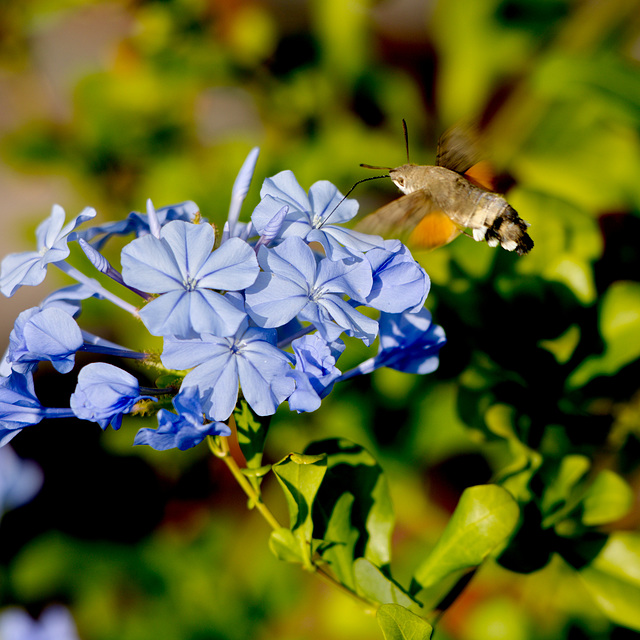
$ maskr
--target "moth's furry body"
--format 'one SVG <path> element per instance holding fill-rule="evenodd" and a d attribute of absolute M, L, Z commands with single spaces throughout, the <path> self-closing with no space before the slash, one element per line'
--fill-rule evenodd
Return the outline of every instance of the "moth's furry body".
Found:
<path fill-rule="evenodd" d="M 434 208 L 443 212 L 458 226 L 472 230 L 474 239 L 479 241 L 485 238 L 490 247 L 500 245 L 508 251 L 516 250 L 518 254 L 526 253 L 534 246 L 526 232 L 528 226 L 502 196 L 475 185 L 461 174 L 441 166 L 406 164 L 389 171 L 389 177 L 405 195 L 421 190 L 433 203 Z"/>
<path fill-rule="evenodd" d="M 439 143 L 436 166 L 407 164 L 389 170 L 389 176 L 404 195 L 367 216 L 358 224 L 357 229 L 369 233 L 401 238 L 416 247 L 433 248 L 450 242 L 464 229 L 470 229 L 476 242 L 485 240 L 490 247 L 500 245 L 505 249 L 522 255 L 529 252 L 534 245 L 527 233 L 528 226 L 502 196 L 483 187 L 470 174 L 478 161 L 477 153 L 468 143 L 467 134 L 456 128 L 444 133 Z"/>

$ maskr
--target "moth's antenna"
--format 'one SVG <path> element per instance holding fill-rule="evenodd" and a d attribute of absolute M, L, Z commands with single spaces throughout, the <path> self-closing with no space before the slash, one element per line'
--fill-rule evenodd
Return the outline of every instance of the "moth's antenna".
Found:
<path fill-rule="evenodd" d="M 405 119 L 402 120 L 404 134 L 406 153 L 407 159 L 407 163 L 410 163 L 409 155 L 409 151 L 408 134 L 407 125 Z"/>
<path fill-rule="evenodd" d="M 358 185 L 366 181 L 384 178 L 388 178 L 388 175 L 381 175 L 362 179 L 356 182 L 349 190 L 346 194 L 322 222 L 319 228 L 321 228 L 329 219 L 333 214 L 341 205 L 348 197 Z M 387 169 L 387 167 L 369 167 L 374 168 Z M 364 166 L 368 167 L 368 165 L 360 165 Z"/>
<path fill-rule="evenodd" d="M 381 170 L 386 170 L 390 171 L 393 169 L 392 167 L 376 166 L 365 164 L 360 164 L 361 167 L 370 169 Z M 368 178 L 361 181 L 360 182 L 371 179 L 377 179 L 375 178 Z M 383 177 L 389 177 L 387 176 L 380 176 Z"/>

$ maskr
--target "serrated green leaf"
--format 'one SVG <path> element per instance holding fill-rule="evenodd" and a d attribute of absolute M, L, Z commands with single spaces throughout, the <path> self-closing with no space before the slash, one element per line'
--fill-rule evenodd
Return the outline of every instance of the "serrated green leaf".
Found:
<path fill-rule="evenodd" d="M 309 453 L 326 452 L 328 469 L 317 498 L 314 511 L 314 519 L 316 536 L 353 549 L 353 557 L 365 557 L 377 566 L 387 566 L 390 560 L 390 542 L 394 521 L 394 517 L 385 477 L 381 468 L 370 454 L 364 448 L 345 439 L 329 439 L 309 444 L 305 451 Z M 335 509 L 346 492 L 354 497 L 349 527 L 341 527 L 339 538 L 334 538 L 340 532 L 334 527 L 330 537 L 327 531 Z M 353 546 L 354 531 L 357 536 L 357 542 Z"/>
<path fill-rule="evenodd" d="M 624 516 L 632 506 L 634 498 L 633 492 L 627 483 L 617 474 L 610 470 L 603 470 L 598 475 L 587 491 L 582 501 L 583 506 L 582 521 L 586 526 L 595 526 L 614 521 Z"/>
<path fill-rule="evenodd" d="M 428 640 L 431 636 L 433 629 L 427 621 L 398 604 L 384 604 L 378 610 L 376 616 L 377 621 L 383 633 L 385 640 Z"/>
<path fill-rule="evenodd" d="M 354 564 L 354 572 L 356 587 L 356 591 L 364 596 L 371 601 L 383 604 L 393 603 L 407 607 L 411 606 L 420 607 L 420 604 L 408 595 L 406 591 L 382 573 L 380 569 L 364 558 L 358 558 Z"/>
<path fill-rule="evenodd" d="M 418 568 L 413 578 L 411 592 L 414 594 L 443 580 L 455 572 L 463 571 L 481 564 L 490 553 L 503 545 L 514 530 L 519 518 L 519 507 L 511 495 L 504 489 L 496 485 L 479 485 L 465 490 L 446 528 L 438 542 L 427 558 Z"/>

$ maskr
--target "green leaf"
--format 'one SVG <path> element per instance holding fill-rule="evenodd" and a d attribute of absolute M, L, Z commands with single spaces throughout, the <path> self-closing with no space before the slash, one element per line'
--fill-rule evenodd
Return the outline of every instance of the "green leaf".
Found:
<path fill-rule="evenodd" d="M 427 621 L 398 604 L 384 604 L 378 610 L 376 616 L 377 621 L 383 633 L 385 640 L 428 640 L 431 636 L 433 629 Z"/>
<path fill-rule="evenodd" d="M 480 565 L 490 553 L 503 545 L 512 533 L 519 519 L 519 508 L 512 496 L 504 489 L 496 485 L 479 485 L 465 490 L 460 499 L 459 503 L 439 541 L 426 559 L 418 568 L 413 578 L 411 591 L 414 595 L 420 590 L 433 586 L 454 574 Z"/>
<path fill-rule="evenodd" d="M 620 281 L 612 284 L 603 295 L 600 308 L 599 327 L 606 346 L 603 354 L 589 357 L 572 373 L 568 380 L 568 385 L 573 388 L 579 387 L 597 376 L 614 374 L 621 368 L 640 357 L 640 283 L 634 282 Z"/>
<path fill-rule="evenodd" d="M 299 553 L 304 559 L 304 566 L 311 567 L 313 525 L 312 512 L 312 506 L 327 469 L 326 455 L 305 455 L 290 453 L 281 461 L 273 465 L 273 470 L 285 494 L 290 516 L 290 529 L 298 541 Z"/>
<path fill-rule="evenodd" d="M 611 470 L 602 470 L 587 491 L 583 499 L 583 505 L 582 522 L 588 526 L 596 526 L 617 520 L 625 515 L 633 505 L 634 496 L 631 489 L 624 479 Z"/>
<path fill-rule="evenodd" d="M 328 470 L 314 505 L 315 536 L 352 550 L 352 558 L 365 557 L 377 566 L 385 567 L 390 561 L 390 540 L 394 522 L 394 516 L 385 477 L 381 468 L 374 459 L 364 448 L 345 439 L 329 439 L 309 444 L 305 451 L 309 453 L 326 453 Z M 344 494 L 349 494 L 353 497 L 350 518 L 346 521 Z M 344 552 L 341 557 L 346 569 Z M 350 580 L 343 576 L 347 585 Z M 343 513 L 335 514 L 337 508 Z M 354 546 L 354 536 L 357 540 Z"/>
<path fill-rule="evenodd" d="M 572 323 L 563 334 L 556 338 L 551 340 L 540 340 L 539 343 L 541 347 L 552 353 L 559 364 L 564 364 L 569 361 L 575 350 L 579 342 L 581 333 L 578 325 Z"/>
<path fill-rule="evenodd" d="M 576 506 L 578 498 L 571 499 L 576 486 L 588 471 L 591 465 L 588 457 L 577 455 L 568 455 L 563 458 L 559 466 L 556 476 L 546 487 L 541 503 L 541 511 L 545 517 L 542 523 L 543 528 L 551 526 L 567 515 L 567 511 Z"/>
<path fill-rule="evenodd" d="M 271 465 L 265 465 L 255 468 L 244 468 L 240 469 L 241 473 L 248 478 L 261 478 L 271 471 Z"/>
<path fill-rule="evenodd" d="M 514 408 L 500 403 L 494 403 L 484 412 L 486 425 L 490 432 L 505 439 L 511 459 L 508 465 L 500 469 L 497 474 L 501 486 L 506 489 L 521 502 L 528 502 L 531 498 L 529 486 L 531 479 L 542 463 L 542 456 L 536 451 L 530 448 L 520 441 L 514 429 Z"/>
<path fill-rule="evenodd" d="M 235 420 L 238 442 L 249 469 L 261 468 L 264 445 L 271 416 L 264 417 L 258 416 L 253 412 L 245 400 L 240 400 L 233 414 Z"/>
<path fill-rule="evenodd" d="M 585 586 L 605 614 L 615 623 L 640 631 L 640 560 L 640 534 L 628 532 L 619 532 L 611 535 L 603 550 L 593 562 L 579 572 Z"/>
<path fill-rule="evenodd" d="M 583 304 L 593 303 L 597 295 L 591 263 L 601 254 L 602 248 L 601 234 L 594 218 L 588 211 L 570 202 L 560 192 L 553 196 L 553 190 L 548 188 L 535 189 L 521 187 L 510 193 L 509 202 L 530 223 L 536 244 L 536 253 L 531 252 L 532 260 L 518 264 L 519 272 L 528 275 L 538 274 L 550 281 L 564 283 Z M 523 169 L 530 177 L 529 184 L 537 182 L 539 178 L 534 174 L 540 170 L 544 171 L 544 162 L 538 160 L 529 165 L 526 158 L 518 162 L 523 164 Z M 545 174 L 546 186 L 549 177 Z"/>
<path fill-rule="evenodd" d="M 299 538 L 294 535 L 291 530 L 285 528 L 281 528 L 271 532 L 269 540 L 269 548 L 279 560 L 299 564 L 305 564 L 308 559 L 308 555 L 301 547 Z"/>
<path fill-rule="evenodd" d="M 351 493 L 345 492 L 339 497 L 332 510 L 323 537 L 329 544 L 322 553 L 322 558 L 330 564 L 334 573 L 341 583 L 355 591 L 355 584 L 353 574 L 353 566 L 355 551 L 355 546 L 359 536 L 358 530 L 351 525 L 351 521 L 354 497 Z"/>
<path fill-rule="evenodd" d="M 409 596 L 405 590 L 392 580 L 383 574 L 380 569 L 364 558 L 358 558 L 354 564 L 354 572 L 357 592 L 363 595 L 370 601 L 385 604 L 393 603 L 401 605 L 405 607 L 413 606 L 418 608 L 422 605 Z"/>
<path fill-rule="evenodd" d="M 626 581 L 635 586 L 640 588 L 640 532 L 616 532 L 609 536 L 607 543 L 593 563 L 592 566 L 613 576 Z"/>

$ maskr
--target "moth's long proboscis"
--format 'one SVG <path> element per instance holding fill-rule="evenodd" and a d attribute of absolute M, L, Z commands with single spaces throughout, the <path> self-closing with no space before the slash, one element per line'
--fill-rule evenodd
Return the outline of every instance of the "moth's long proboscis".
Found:
<path fill-rule="evenodd" d="M 387 175 L 380 176 L 376 176 L 362 179 L 356 182 L 349 190 L 340 201 L 323 221 L 320 227 L 322 227 L 329 219 L 333 214 L 349 196 L 357 186 L 363 182 L 377 179 L 386 178 L 389 176 Z M 372 167 L 370 168 L 387 169 L 387 167 Z M 364 164 L 360 166 L 365 166 Z"/>

